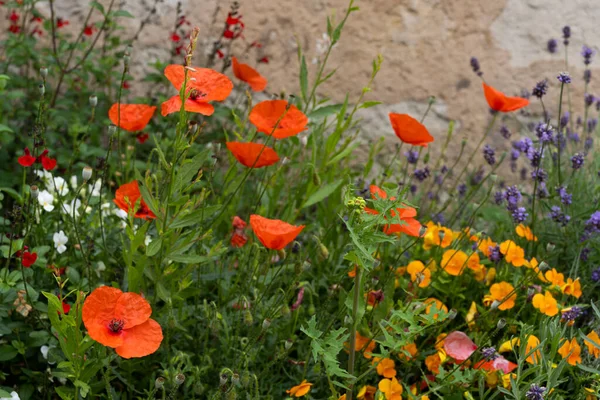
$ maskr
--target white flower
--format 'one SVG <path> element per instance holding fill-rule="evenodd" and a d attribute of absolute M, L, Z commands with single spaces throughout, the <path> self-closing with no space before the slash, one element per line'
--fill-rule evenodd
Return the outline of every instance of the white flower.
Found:
<path fill-rule="evenodd" d="M 20 398 L 17 392 L 13 391 L 9 394 L 11 395 L 10 399 L 9 397 L 4 397 L 0 398 L 0 400 L 20 400 Z"/>
<path fill-rule="evenodd" d="M 59 254 L 61 254 L 66 251 L 67 247 L 66 246 L 67 241 L 68 243 L 68 238 L 64 233 L 62 230 L 53 234 L 53 239 L 55 247 Z"/>
<path fill-rule="evenodd" d="M 106 266 L 105 265 L 102 261 L 98 261 L 97 263 L 96 272 L 98 277 L 100 277 L 101 272 L 105 271 L 106 270 Z"/>
<path fill-rule="evenodd" d="M 152 241 L 152 240 L 151 236 L 147 235 L 145 237 L 145 242 L 144 240 L 145 246 L 148 246 Z"/>
<path fill-rule="evenodd" d="M 41 346 L 40 350 L 44 359 L 47 360 L 48 358 L 48 353 L 51 347 L 44 345 L 42 346 Z"/>
<path fill-rule="evenodd" d="M 71 204 L 63 203 L 63 212 L 65 213 L 70 217 L 79 217 L 79 213 L 78 210 L 81 206 L 81 200 L 77 199 L 76 199 L 71 202 Z"/>
<path fill-rule="evenodd" d="M 52 175 L 51 173 L 44 170 L 35 170 L 35 174 L 48 186 L 52 179 Z"/>
<path fill-rule="evenodd" d="M 54 198 L 51 193 L 50 193 L 46 190 L 40 192 L 38 196 L 38 200 L 39 204 L 43 207 L 45 211 L 50 212 L 54 210 L 54 208 L 53 201 L 54 203 Z"/>
<path fill-rule="evenodd" d="M 93 185 L 89 185 L 89 189 L 91 192 L 91 196 L 95 197 L 99 197 L 102 184 L 102 181 L 99 177 Z"/>
<path fill-rule="evenodd" d="M 70 184 L 71 186 L 75 191 L 78 187 L 78 179 L 76 175 L 72 175 L 70 179 Z"/>
<path fill-rule="evenodd" d="M 127 219 L 128 215 L 129 214 L 125 211 L 120 209 L 115 209 L 113 212 L 116 216 L 122 219 Z"/>

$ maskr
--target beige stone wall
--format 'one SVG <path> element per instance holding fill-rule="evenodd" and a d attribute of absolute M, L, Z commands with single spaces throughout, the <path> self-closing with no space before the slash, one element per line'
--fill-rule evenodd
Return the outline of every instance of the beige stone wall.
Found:
<path fill-rule="evenodd" d="M 546 102 L 553 111 L 558 95 L 557 73 L 566 69 L 562 53 L 561 27 L 568 23 L 574 34 L 569 47 L 570 70 L 574 80 L 572 100 L 577 111 L 581 111 L 583 100 L 583 64 L 579 53 L 583 42 L 596 49 L 600 46 L 597 23 L 600 18 L 600 8 L 597 0 L 355 0 L 361 11 L 352 15 L 330 60 L 330 69 L 339 68 L 337 73 L 318 93 L 340 103 L 348 91 L 355 100 L 369 78 L 371 62 L 380 53 L 386 60 L 368 98 L 386 103 L 363 113 L 365 137 L 389 136 L 391 145 L 395 141 L 387 121 L 388 111 L 409 112 L 418 118 L 425 108 L 428 97 L 432 95 L 439 100 L 425 123 L 440 142 L 445 135 L 448 119 L 458 121 L 457 137 L 467 137 L 471 146 L 483 132 L 488 113 L 479 78 L 469 69 L 470 56 L 479 57 L 486 82 L 509 94 L 519 94 L 522 89 L 531 89 L 537 80 L 547 77 L 552 85 Z M 303 46 L 311 63 L 311 77 L 314 72 L 312 60 L 319 57 L 318 48 L 323 40 L 326 17 L 334 14 L 340 19 L 348 0 L 241 0 L 241 11 L 246 27 L 245 36 L 248 41 L 260 40 L 264 47 L 251 58 L 267 55 L 270 63 L 259 65 L 259 70 L 269 79 L 268 92 L 297 91 L 296 40 Z M 138 76 L 148 69 L 147 63 L 157 58 L 168 59 L 172 45 L 168 39 L 176 17 L 177 0 L 160 0 L 151 25 L 143 32 L 134 50 L 135 72 Z M 230 2 L 215 0 L 182 0 L 181 8 L 189 21 L 200 27 L 202 39 L 209 43 L 219 36 Z M 115 6 L 128 10 L 139 19 L 121 19 L 124 26 L 123 37 L 131 37 L 154 0 L 115 1 Z M 87 11 L 89 0 L 55 0 L 58 15 L 71 19 L 74 26 Z M 551 38 L 559 39 L 559 54 L 550 55 L 546 50 L 546 41 Z M 600 94 L 600 70 L 594 69 L 591 91 Z M 500 147 L 507 145 L 496 133 L 490 141 Z M 541 109 L 535 100 L 530 110 L 535 113 Z M 506 117 L 509 124 L 515 125 L 515 114 Z M 41 10 L 47 14 L 47 8 L 42 3 Z M 240 55 L 241 45 L 233 49 Z M 211 26 L 214 15 L 218 23 Z"/>

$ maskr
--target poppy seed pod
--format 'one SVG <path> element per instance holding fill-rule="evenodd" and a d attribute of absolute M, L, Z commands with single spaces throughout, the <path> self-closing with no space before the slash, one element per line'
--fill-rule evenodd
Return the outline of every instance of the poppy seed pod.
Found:
<path fill-rule="evenodd" d="M 163 388 L 164 387 L 165 379 L 162 377 L 157 377 L 155 381 L 155 388 L 158 390 Z"/>
<path fill-rule="evenodd" d="M 550 242 L 548 244 L 547 242 L 546 249 L 549 253 L 550 252 L 554 251 L 555 247 L 555 244 Z"/>
<path fill-rule="evenodd" d="M 501 304 L 500 301 L 496 300 L 494 300 L 491 305 L 491 309 L 494 310 L 496 310 L 499 306 Z"/>
<path fill-rule="evenodd" d="M 234 373 L 231 378 L 232 382 L 234 385 L 238 385 L 240 382 L 240 378 L 239 374 L 235 373 Z"/>
<path fill-rule="evenodd" d="M 46 67 L 41 67 L 39 71 L 41 76 L 45 79 L 47 77 L 48 73 L 48 68 Z"/>
<path fill-rule="evenodd" d="M 30 192 L 31 196 L 33 199 L 37 199 L 39 195 L 39 190 L 38 186 L 34 185 L 31 185 L 30 188 Z"/>
<path fill-rule="evenodd" d="M 45 92 L 45 85 L 43 84 L 39 84 L 38 87 L 39 92 L 41 96 L 44 96 Z"/>
<path fill-rule="evenodd" d="M 89 98 L 89 103 L 91 107 L 96 107 L 98 103 L 98 99 L 96 95 L 91 95 Z"/>
<path fill-rule="evenodd" d="M 286 350 L 290 350 L 293 344 L 293 341 L 290 339 L 289 339 L 285 341 L 284 346 Z"/>
<path fill-rule="evenodd" d="M 175 376 L 175 384 L 179 386 L 180 385 L 184 383 L 185 379 L 185 375 L 180 373 Z"/>
<path fill-rule="evenodd" d="M 550 267 L 545 261 L 541 261 L 539 265 L 539 270 L 541 271 L 545 271 L 550 269 Z"/>
<path fill-rule="evenodd" d="M 82 177 L 84 181 L 88 181 L 92 176 L 93 170 L 91 167 L 87 166 L 83 168 L 82 173 Z"/>
<path fill-rule="evenodd" d="M 222 373 L 219 378 L 220 382 L 220 386 L 222 386 L 226 385 L 228 381 L 228 377 L 226 373 Z"/>
<path fill-rule="evenodd" d="M 251 310 L 245 309 L 243 315 L 243 320 L 245 324 L 249 326 L 253 324 L 253 317 L 251 312 L 249 311 Z"/>
<path fill-rule="evenodd" d="M 117 128 L 116 125 L 112 125 L 112 124 L 108 126 L 108 132 L 111 136 L 112 135 L 116 132 Z"/>
<path fill-rule="evenodd" d="M 451 309 L 449 313 L 448 314 L 448 319 L 453 320 L 457 315 L 457 310 L 455 309 Z"/>
<path fill-rule="evenodd" d="M 506 325 L 506 320 L 502 318 L 498 320 L 497 324 L 497 328 L 498 330 L 503 329 Z"/>
<path fill-rule="evenodd" d="M 271 320 L 267 318 L 266 317 L 263 321 L 262 326 L 263 330 L 267 330 L 270 326 L 271 324 Z"/>

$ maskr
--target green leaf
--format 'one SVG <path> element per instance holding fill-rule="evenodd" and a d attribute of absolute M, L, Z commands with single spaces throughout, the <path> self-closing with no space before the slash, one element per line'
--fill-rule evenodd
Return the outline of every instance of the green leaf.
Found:
<path fill-rule="evenodd" d="M 202 168 L 203 164 L 211 157 L 212 153 L 210 149 L 203 151 L 195 156 L 191 160 L 187 160 L 183 165 L 179 167 L 174 186 L 173 193 L 178 193 L 189 184 L 194 177 L 198 175 L 198 171 Z"/>
<path fill-rule="evenodd" d="M 23 199 L 19 193 L 13 189 L 12 188 L 4 187 L 0 187 L 0 192 L 4 192 L 9 194 L 16 200 L 20 203 L 22 204 L 23 203 Z M 0 124 L 0 133 L 1 131 L 2 126 Z"/>
<path fill-rule="evenodd" d="M 308 71 L 306 61 L 304 55 L 301 55 L 300 60 L 300 85 L 302 96 L 303 101 L 306 102 L 308 101 Z M 299 55 L 301 51 L 299 46 L 299 48 Z"/>
<path fill-rule="evenodd" d="M 147 205 L 150 210 L 158 217 L 160 215 L 157 204 L 154 198 L 148 190 L 148 188 L 144 185 L 139 184 L 139 189 L 141 194 L 144 201 Z"/>
<path fill-rule="evenodd" d="M 112 13 L 113 17 L 119 17 L 134 18 L 134 16 L 132 14 L 125 10 L 117 10 Z"/>
<path fill-rule="evenodd" d="M 104 15 L 105 15 L 105 9 L 103 5 L 97 1 L 92 1 L 90 4 L 90 6 L 97 9 Z"/>
<path fill-rule="evenodd" d="M 309 197 L 308 199 L 302 207 L 305 208 L 310 206 L 321 201 L 330 195 L 338 189 L 344 181 L 343 179 L 339 179 L 323 186 Z"/>
<path fill-rule="evenodd" d="M 0 124 L 0 133 L 6 132 L 7 133 L 12 133 L 14 132 L 11 128 L 6 125 L 2 124 Z"/>
<path fill-rule="evenodd" d="M 364 109 L 373 107 L 377 105 L 382 104 L 382 102 L 378 101 L 369 101 L 362 103 L 359 107 L 359 109 Z"/>
<path fill-rule="evenodd" d="M 162 244 L 162 237 L 158 237 L 160 238 L 154 240 L 150 242 L 146 249 L 146 254 L 149 258 L 155 255 L 160 251 Z"/>
<path fill-rule="evenodd" d="M 77 388 L 78 386 L 80 390 L 79 392 L 82 397 L 85 398 L 91 389 L 89 385 L 86 383 L 80 380 L 76 380 L 75 379 L 74 384 Z"/>
<path fill-rule="evenodd" d="M 178 262 L 186 264 L 200 264 L 205 262 L 209 260 L 210 259 L 209 257 L 191 254 L 179 254 L 175 255 L 167 256 L 169 257 L 167 258 L 174 262 Z"/>
<path fill-rule="evenodd" d="M 311 112 L 308 116 L 311 120 L 317 119 L 321 119 L 326 117 L 330 115 L 339 113 L 342 108 L 343 108 L 343 104 L 336 104 L 334 105 L 330 105 L 322 107 L 319 108 Z"/>
<path fill-rule="evenodd" d="M 62 400 L 73 400 L 74 398 L 74 390 L 75 389 L 64 386 L 58 386 L 60 387 L 55 387 L 55 390 Z"/>
<path fill-rule="evenodd" d="M 177 229 L 200 223 L 207 217 L 213 215 L 220 209 L 220 205 L 213 205 L 191 212 L 191 213 L 178 216 L 168 227 L 171 229 Z"/>
<path fill-rule="evenodd" d="M 352 151 L 360 145 L 360 143 L 354 143 L 332 158 L 325 164 L 328 166 L 337 163 L 352 153 Z"/>
<path fill-rule="evenodd" d="M 1 345 L 0 348 L 0 360 L 1 362 L 8 361 L 14 358 L 18 355 L 18 352 L 13 346 L 9 345 Z"/>

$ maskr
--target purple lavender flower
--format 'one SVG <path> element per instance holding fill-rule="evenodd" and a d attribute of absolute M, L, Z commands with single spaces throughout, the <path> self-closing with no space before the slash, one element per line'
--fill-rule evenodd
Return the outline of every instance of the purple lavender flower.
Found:
<path fill-rule="evenodd" d="M 561 127 L 565 127 L 568 123 L 570 119 L 570 114 L 567 110 L 563 115 L 560 120 L 560 123 Z"/>
<path fill-rule="evenodd" d="M 525 221 L 527 219 L 528 215 L 525 208 L 523 207 L 519 207 L 512 212 L 512 217 L 515 223 L 521 223 Z"/>
<path fill-rule="evenodd" d="M 586 230 L 591 230 L 595 232 L 596 232 L 600 231 L 600 211 L 595 211 L 586 222 L 585 224 L 586 226 Z"/>
<path fill-rule="evenodd" d="M 483 179 L 484 174 L 484 170 L 483 169 L 479 169 L 475 174 L 471 176 L 470 182 L 471 186 L 475 186 L 480 184 Z"/>
<path fill-rule="evenodd" d="M 435 196 L 435 195 L 432 191 L 428 191 L 427 193 L 427 197 L 429 200 L 433 200 Z"/>
<path fill-rule="evenodd" d="M 566 146 L 566 140 L 565 136 L 561 133 L 560 132 L 556 134 L 553 141 L 556 147 L 557 146 L 562 152 Z"/>
<path fill-rule="evenodd" d="M 440 175 L 436 175 L 434 181 L 437 185 L 441 185 L 443 182 L 443 177 L 440 173 Z"/>
<path fill-rule="evenodd" d="M 529 400 L 544 400 L 544 394 L 546 391 L 546 387 L 540 386 L 536 384 L 532 384 L 529 389 L 526 393 L 526 398 Z"/>
<path fill-rule="evenodd" d="M 522 196 L 520 192 L 516 186 L 508 186 L 504 194 L 504 196 L 507 201 L 507 208 L 510 212 L 511 211 L 517 208 L 518 204 L 521 200 Z"/>
<path fill-rule="evenodd" d="M 521 180 L 525 180 L 527 179 L 527 175 L 528 171 L 527 168 L 523 167 L 520 171 L 520 178 Z"/>
<path fill-rule="evenodd" d="M 582 315 L 582 310 L 580 307 L 574 306 L 569 310 L 562 313 L 561 320 L 562 320 L 566 322 L 572 322 L 576 319 Z"/>
<path fill-rule="evenodd" d="M 553 139 L 554 130 L 552 126 L 548 124 L 544 123 L 539 123 L 536 127 L 535 129 L 536 135 L 540 140 L 543 143 L 547 143 L 552 141 Z"/>
<path fill-rule="evenodd" d="M 483 74 L 482 70 L 481 72 L 480 64 L 477 58 L 475 57 L 471 57 L 470 62 L 471 67 L 474 73 L 475 73 L 479 76 L 482 76 Z"/>
<path fill-rule="evenodd" d="M 459 196 L 461 196 L 461 197 L 465 195 L 467 190 L 467 185 L 463 183 L 460 183 L 457 188 Z"/>
<path fill-rule="evenodd" d="M 571 195 L 567 192 L 565 187 L 561 186 L 556 189 L 558 194 L 560 198 L 561 203 L 565 205 L 571 205 L 572 203 L 572 195 Z"/>
<path fill-rule="evenodd" d="M 558 80 L 563 84 L 570 84 L 571 82 L 571 78 L 568 72 L 561 72 L 557 77 Z"/>
<path fill-rule="evenodd" d="M 598 121 L 598 119 L 594 118 L 589 118 L 587 122 L 587 131 L 589 132 L 593 132 L 595 129 L 597 125 Z"/>
<path fill-rule="evenodd" d="M 496 162 L 495 156 L 495 152 L 493 148 L 486 144 L 483 149 L 483 152 L 484 158 L 489 165 L 494 165 Z"/>
<path fill-rule="evenodd" d="M 446 220 L 443 214 L 440 212 L 441 213 L 433 214 L 431 217 L 431 219 L 434 223 L 445 224 Z"/>
<path fill-rule="evenodd" d="M 494 245 L 496 246 L 489 246 L 488 248 L 488 252 L 490 261 L 498 263 L 498 262 L 502 260 L 502 253 L 501 253 L 499 245 Z"/>
<path fill-rule="evenodd" d="M 557 49 L 557 40 L 555 39 L 549 39 L 547 43 L 547 49 L 551 54 L 556 53 Z"/>
<path fill-rule="evenodd" d="M 428 167 L 426 167 L 422 169 L 417 169 L 414 171 L 414 175 L 418 181 L 422 182 L 430 176 L 430 171 Z"/>
<path fill-rule="evenodd" d="M 570 131 L 567 127 L 567 132 L 569 139 L 576 143 L 578 143 L 580 140 L 580 138 L 577 132 L 570 132 Z"/>
<path fill-rule="evenodd" d="M 571 156 L 572 167 L 574 170 L 578 170 L 579 169 L 583 166 L 584 162 L 584 158 L 583 154 L 577 153 L 572 157 Z"/>
<path fill-rule="evenodd" d="M 520 152 L 525 154 L 529 157 L 530 156 L 532 151 L 533 151 L 533 141 L 529 138 L 526 137 L 518 141 L 513 142 L 513 148 L 520 151 Z"/>
<path fill-rule="evenodd" d="M 591 75 L 592 75 L 590 70 L 589 69 L 585 69 L 587 70 L 584 70 L 583 78 L 585 83 L 589 84 L 591 80 Z"/>
<path fill-rule="evenodd" d="M 538 184 L 537 193 L 538 197 L 541 198 L 547 198 L 549 195 L 545 182 L 542 182 Z"/>
<path fill-rule="evenodd" d="M 531 176 L 533 179 L 538 181 L 539 182 L 545 182 L 548 176 L 547 172 L 544 169 L 540 168 L 535 169 L 537 170 L 532 171 Z"/>
<path fill-rule="evenodd" d="M 509 139 L 511 137 L 511 133 L 504 123 L 500 128 L 500 133 L 505 139 Z"/>
<path fill-rule="evenodd" d="M 549 215 L 553 221 L 563 226 L 567 225 L 571 218 L 571 217 L 563 213 L 559 206 L 551 206 L 551 211 Z"/>
<path fill-rule="evenodd" d="M 570 26 L 564 26 L 562 30 L 563 34 L 563 42 L 566 47 L 569 43 L 569 39 L 571 36 L 571 30 Z"/>
<path fill-rule="evenodd" d="M 410 150 L 404 154 L 407 158 L 408 163 L 412 164 L 416 164 L 418 160 L 419 155 L 418 151 L 414 150 Z"/>
<path fill-rule="evenodd" d="M 582 249 L 580 255 L 580 260 L 584 262 L 588 261 L 589 253 L 592 251 L 588 248 L 586 247 Z"/>
<path fill-rule="evenodd" d="M 497 191 L 494 195 L 494 200 L 497 205 L 501 205 L 504 201 L 505 199 L 504 194 L 505 193 L 501 191 Z"/>
<path fill-rule="evenodd" d="M 548 88 L 548 81 L 549 80 L 545 79 L 544 80 L 537 82 L 532 91 L 532 95 L 541 99 L 547 92 Z"/>
<path fill-rule="evenodd" d="M 591 59 L 595 53 L 595 51 L 587 46 L 585 45 L 583 45 L 582 49 L 581 54 L 584 60 L 584 63 L 586 66 L 590 64 L 591 63 Z"/>
<path fill-rule="evenodd" d="M 592 271 L 591 276 L 591 280 L 596 283 L 600 281 L 600 267 Z"/>
<path fill-rule="evenodd" d="M 491 361 L 495 359 L 499 356 L 497 353 L 495 348 L 493 347 L 485 347 L 481 349 L 481 352 L 484 358 L 487 360 Z"/>
<path fill-rule="evenodd" d="M 417 185 L 413 184 L 411 184 L 409 189 L 411 193 L 411 194 L 415 194 L 416 193 L 418 188 L 417 189 Z"/>
<path fill-rule="evenodd" d="M 591 106 L 594 102 L 595 101 L 595 97 L 593 94 L 587 93 L 586 93 L 584 97 L 585 104 L 587 107 Z"/>
<path fill-rule="evenodd" d="M 536 168 L 540 166 L 543 156 L 542 149 L 537 149 L 533 151 L 533 153 L 530 158 L 530 163 L 532 167 Z"/>
<path fill-rule="evenodd" d="M 590 136 L 589 135 L 586 139 L 584 146 L 585 150 L 588 151 L 593 147 L 593 138 Z"/>
<path fill-rule="evenodd" d="M 444 174 L 449 171 L 448 170 L 448 169 L 446 165 L 443 165 L 440 171 L 443 175 Z"/>

